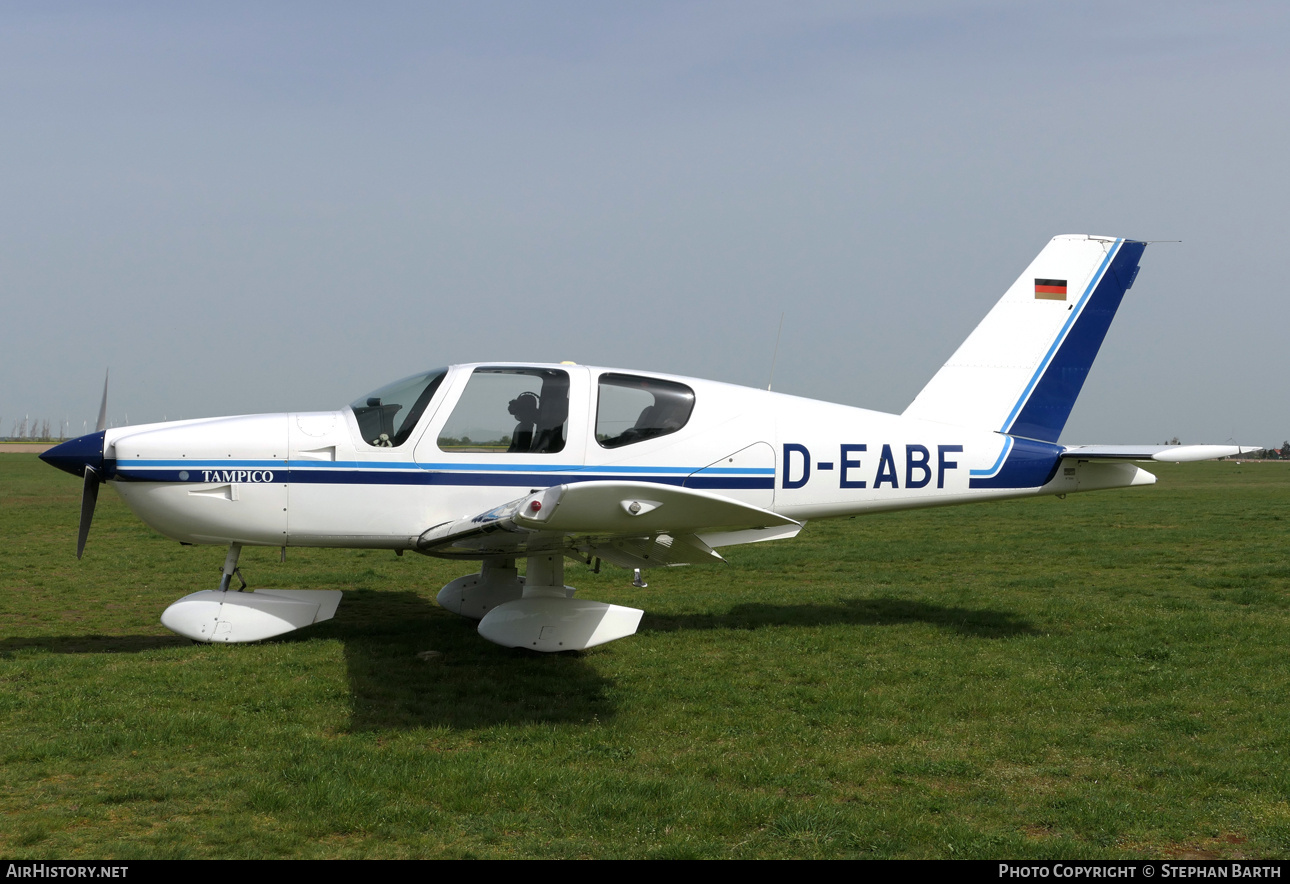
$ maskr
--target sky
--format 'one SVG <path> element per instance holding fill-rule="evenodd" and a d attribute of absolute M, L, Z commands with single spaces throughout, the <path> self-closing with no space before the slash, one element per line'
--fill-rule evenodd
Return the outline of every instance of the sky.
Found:
<path fill-rule="evenodd" d="M 1290 235 L 1290 4 L 1170 2 L 600 2 L 325 3 L 4 3 L 0 21 L 0 435 L 24 416 L 92 429 L 108 367 L 113 425 L 224 414 L 332 409 L 401 376 L 453 362 L 566 360 L 767 386 L 782 392 L 900 413 L 1052 235 L 1084 232 L 1152 241 L 1061 439 L 1069 443 L 1225 442 L 1278 445 L 1290 435 L 1285 348 L 1290 302 L 1278 279 Z"/>

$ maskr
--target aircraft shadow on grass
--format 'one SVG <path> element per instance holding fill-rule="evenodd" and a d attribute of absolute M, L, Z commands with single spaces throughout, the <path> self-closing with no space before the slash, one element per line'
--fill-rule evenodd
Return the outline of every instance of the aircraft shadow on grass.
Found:
<path fill-rule="evenodd" d="M 497 647 L 479 642 L 473 623 L 446 612 L 430 600 L 410 591 L 362 590 L 347 594 L 347 609 L 335 620 L 318 626 L 315 635 L 336 636 L 344 642 L 352 695 L 352 730 L 365 731 L 421 727 L 471 728 L 500 724 L 559 723 L 610 719 L 617 711 L 609 690 L 612 684 L 581 651 L 552 655 Z M 1003 639 L 1037 632 L 1027 620 L 1007 611 L 937 605 L 894 598 L 847 599 L 840 604 L 741 604 L 724 613 L 671 617 L 646 615 L 642 633 L 689 630 L 787 628 L 827 625 L 874 626 L 926 623 L 969 638 Z M 307 634 L 287 639 L 308 641 Z M 426 651 L 439 654 L 425 660 Z"/>
<path fill-rule="evenodd" d="M 610 683 L 580 654 L 541 655 L 480 642 L 473 623 L 447 611 L 413 591 L 348 590 L 342 616 L 308 630 L 281 636 L 274 643 L 295 644 L 335 639 L 343 643 L 351 700 L 351 729 L 356 732 L 425 727 L 475 728 L 499 724 L 557 723 L 605 720 L 616 713 L 608 691 Z M 192 641 L 172 635 L 67 634 L 0 639 L 0 660 L 28 651 L 56 654 L 127 654 L 192 647 Z M 245 653 L 244 649 L 231 647 L 228 653 Z"/>
<path fill-rule="evenodd" d="M 22 651 L 38 650 L 50 653 L 67 654 L 135 653 L 190 644 L 183 639 L 172 635 L 115 635 L 77 634 L 73 635 L 23 637 L 12 637 L 0 640 L 0 659 L 7 659 Z"/>
<path fill-rule="evenodd" d="M 1037 633 L 1028 621 L 1006 611 L 943 606 L 895 598 L 881 597 L 845 600 L 840 604 L 809 604 L 777 605 L 754 603 L 736 605 L 724 614 L 697 614 L 674 617 L 646 615 L 640 632 L 664 632 L 680 630 L 738 629 L 750 630 L 771 627 L 807 627 L 837 625 L 862 626 L 893 626 L 922 622 L 963 636 L 979 638 L 1006 638 Z"/>
<path fill-rule="evenodd" d="M 611 695 L 612 679 L 604 677 L 583 652 L 547 655 L 478 642 L 474 623 L 449 613 L 417 592 L 359 589 L 346 592 L 346 606 L 340 617 L 304 632 L 284 636 L 276 641 L 294 643 L 334 639 L 343 642 L 351 699 L 351 731 L 365 732 L 426 727 L 466 729 L 504 724 L 571 723 L 610 719 L 617 711 Z M 1006 611 L 944 606 L 884 597 L 848 599 L 839 604 L 739 604 L 722 613 L 645 617 L 643 633 L 693 630 L 787 628 L 839 625 L 865 627 L 925 623 L 966 637 L 996 639 L 1031 634 L 1035 631 L 1027 621 Z M 0 659 L 29 649 L 61 654 L 134 653 L 188 646 L 188 641 L 169 635 L 82 635 L 0 639 Z"/>
<path fill-rule="evenodd" d="M 611 682 L 580 654 L 545 655 L 480 643 L 475 623 L 444 610 L 431 600 L 409 591 L 359 590 L 346 593 L 346 607 L 336 619 L 317 626 L 314 636 L 336 637 L 343 641 L 351 692 L 352 731 L 378 731 L 396 728 L 439 727 L 465 729 L 503 724 L 561 723 L 606 720 L 617 712 L 609 693 Z M 307 632 L 287 640 L 310 640 Z"/>

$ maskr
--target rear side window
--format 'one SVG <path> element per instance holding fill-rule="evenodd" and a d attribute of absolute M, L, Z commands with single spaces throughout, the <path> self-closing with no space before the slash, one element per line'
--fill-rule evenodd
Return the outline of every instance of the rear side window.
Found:
<path fill-rule="evenodd" d="M 641 376 L 607 373 L 600 376 L 595 434 L 598 443 L 602 448 L 612 449 L 677 432 L 688 423 L 695 401 L 694 391 L 684 384 Z"/>

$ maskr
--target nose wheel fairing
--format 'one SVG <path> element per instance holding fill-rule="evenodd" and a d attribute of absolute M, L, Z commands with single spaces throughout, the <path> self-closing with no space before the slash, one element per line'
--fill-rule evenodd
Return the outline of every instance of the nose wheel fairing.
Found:
<path fill-rule="evenodd" d="M 168 607 L 161 617 L 162 624 L 176 634 L 204 643 L 241 643 L 265 640 L 332 618 L 342 597 L 341 590 L 293 590 L 259 589 L 248 592 L 205 590 L 183 597 Z"/>
<path fill-rule="evenodd" d="M 179 635 L 199 642 L 241 643 L 265 640 L 333 618 L 343 593 L 338 590 L 259 589 L 250 591 L 228 591 L 233 575 L 240 577 L 238 565 L 242 544 L 232 543 L 222 569 L 219 589 L 196 592 L 177 600 L 162 613 L 161 621 L 164 626 Z"/>

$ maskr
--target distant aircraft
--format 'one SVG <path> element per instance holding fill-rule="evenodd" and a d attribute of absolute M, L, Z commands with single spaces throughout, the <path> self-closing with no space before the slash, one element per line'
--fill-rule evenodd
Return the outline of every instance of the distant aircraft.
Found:
<path fill-rule="evenodd" d="M 564 557 L 637 569 L 717 561 L 724 546 L 794 537 L 808 520 L 882 511 L 1152 484 L 1156 478 L 1134 462 L 1203 460 L 1241 453 L 1237 445 L 1162 446 L 1062 445 L 1057 441 L 1119 304 L 1136 277 L 1145 242 L 1072 234 L 1053 239 L 900 416 L 704 380 L 575 364 L 479 363 L 435 369 L 386 385 L 339 411 L 239 416 L 105 429 L 106 383 L 97 432 L 64 443 L 41 455 L 46 462 L 85 478 L 77 555 L 83 552 L 100 483 L 109 481 L 141 520 L 180 543 L 229 545 L 220 586 L 176 600 L 161 616 L 164 626 L 202 643 L 263 640 L 332 617 L 342 594 L 333 590 L 230 590 L 242 546 L 379 548 L 482 562 L 479 572 L 449 582 L 437 595 L 440 605 L 479 622 L 478 633 L 497 644 L 549 652 L 588 648 L 635 633 L 642 610 L 576 598 L 564 581 Z"/>

